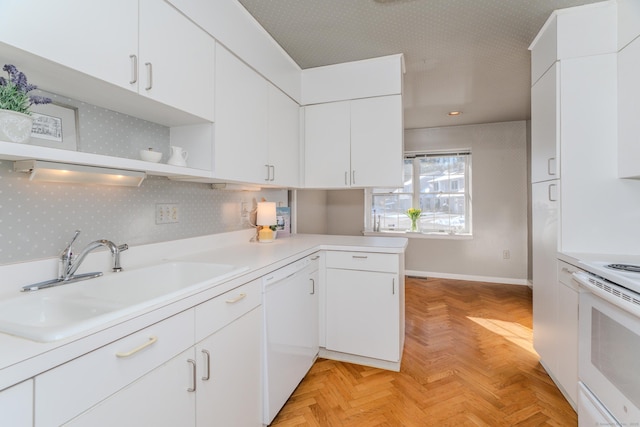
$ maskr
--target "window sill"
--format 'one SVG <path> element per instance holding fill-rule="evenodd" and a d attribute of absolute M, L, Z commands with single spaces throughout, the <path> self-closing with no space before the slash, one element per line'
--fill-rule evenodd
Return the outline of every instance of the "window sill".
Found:
<path fill-rule="evenodd" d="M 435 239 L 458 240 L 469 240 L 473 239 L 473 234 L 453 234 L 442 232 L 424 232 L 426 233 L 419 232 L 397 231 L 384 231 L 378 232 L 368 231 L 364 231 L 362 235 L 369 236 L 376 236 L 401 237 L 424 239 Z"/>

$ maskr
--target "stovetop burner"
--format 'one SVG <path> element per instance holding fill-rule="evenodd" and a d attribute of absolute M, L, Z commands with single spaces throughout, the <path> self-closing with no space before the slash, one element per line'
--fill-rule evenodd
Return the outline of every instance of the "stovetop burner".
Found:
<path fill-rule="evenodd" d="M 609 264 L 605 267 L 607 267 L 611 269 L 624 271 L 629 272 L 640 273 L 640 266 L 636 265 L 624 264 Z"/>

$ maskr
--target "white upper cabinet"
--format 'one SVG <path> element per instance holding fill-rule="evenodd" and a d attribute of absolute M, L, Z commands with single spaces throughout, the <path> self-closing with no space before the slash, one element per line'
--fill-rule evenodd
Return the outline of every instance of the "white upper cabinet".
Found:
<path fill-rule="evenodd" d="M 622 178 L 640 178 L 640 122 L 638 118 L 640 114 L 640 66 L 640 38 L 635 38 L 632 42 L 624 47 L 618 54 L 618 167 L 618 175 Z M 640 7 L 629 5 L 629 13 L 620 17 L 625 22 L 633 20 L 640 23 Z M 636 23 L 636 31 L 640 28 Z M 637 2 L 629 2 L 637 5 Z"/>
<path fill-rule="evenodd" d="M 114 0 L 106 2 L 91 2 L 80 0 L 60 0 L 55 2 L 32 0 L 9 0 L 2 2 L 2 12 L 0 16 L 0 38 L 2 42 L 127 89 L 138 90 L 129 83 L 132 79 L 132 59 L 129 55 L 138 55 L 138 5 L 136 1 L 126 0 Z"/>
<path fill-rule="evenodd" d="M 622 49 L 640 35 L 640 3 L 636 0 L 617 0 L 618 8 L 618 48 Z"/>
<path fill-rule="evenodd" d="M 402 185 L 403 129 L 401 95 L 388 96 L 320 104 L 305 107 L 305 188 L 338 188 L 379 186 L 384 187 L 394 187 Z"/>
<path fill-rule="evenodd" d="M 139 32 L 138 85 L 139 93 L 166 104 L 214 122 L 214 80 L 215 42 L 212 38 L 165 2 L 156 0 L 140 0 Z"/>
<path fill-rule="evenodd" d="M 387 187 L 402 186 L 403 150 L 403 134 L 402 101 L 400 95 L 388 96 L 351 101 L 351 187 Z"/>
<path fill-rule="evenodd" d="M 560 64 L 556 62 L 533 86 L 531 90 L 531 113 L 532 117 L 531 128 L 531 182 L 539 182 L 560 178 L 558 153 L 559 135 L 559 89 L 558 85 Z"/>
<path fill-rule="evenodd" d="M 350 183 L 350 101 L 338 102 L 314 105 L 305 107 L 305 188 L 348 188 Z"/>
<path fill-rule="evenodd" d="M 215 43 L 212 38 L 165 2 L 156 0 L 93 2 L 74 0 L 63 0 L 55 2 L 42 2 L 34 0 L 3 1 L 3 12 L 0 17 L 0 40 L 5 44 L 66 67 L 62 69 L 50 68 L 48 64 L 36 64 L 31 60 L 18 59 L 36 70 L 34 74 L 29 69 L 29 74 L 42 88 L 113 109 L 121 110 L 137 115 L 137 111 L 150 109 L 151 105 L 133 106 L 130 98 L 112 99 L 119 96 L 105 87 L 98 87 L 97 83 L 86 80 L 86 75 L 148 97 L 168 106 L 213 122 L 214 56 Z M 65 76 L 48 76 L 48 74 L 69 73 Z M 82 79 L 73 71 L 85 74 Z M 15 17 L 29 17 L 25 21 Z M 154 115 L 144 112 L 141 116 Z"/>
<path fill-rule="evenodd" d="M 300 108 L 298 104 L 273 85 L 269 83 L 268 100 L 268 157 L 266 162 L 268 173 L 265 178 L 269 184 L 287 187 L 297 187 L 299 183 L 299 148 Z"/>
<path fill-rule="evenodd" d="M 268 84 L 262 77 L 224 48 L 218 45 L 216 49 L 216 103 L 217 119 L 215 127 L 214 174 L 216 178 L 243 182 L 264 183 L 267 172 L 266 162 L 267 156 Z"/>

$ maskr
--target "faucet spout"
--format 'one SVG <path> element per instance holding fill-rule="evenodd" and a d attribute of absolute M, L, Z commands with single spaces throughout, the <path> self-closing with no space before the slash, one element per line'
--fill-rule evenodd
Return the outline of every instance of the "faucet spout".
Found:
<path fill-rule="evenodd" d="M 111 253 L 113 260 L 113 272 L 119 272 L 123 270 L 120 264 L 120 253 L 123 251 L 128 249 L 128 245 L 125 244 L 118 246 L 110 240 L 100 239 L 102 240 L 97 240 L 90 243 L 82 250 L 78 256 L 71 261 L 65 275 L 62 279 L 66 280 L 72 277 L 78 269 L 88 254 L 94 250 L 101 247 L 107 247 Z"/>

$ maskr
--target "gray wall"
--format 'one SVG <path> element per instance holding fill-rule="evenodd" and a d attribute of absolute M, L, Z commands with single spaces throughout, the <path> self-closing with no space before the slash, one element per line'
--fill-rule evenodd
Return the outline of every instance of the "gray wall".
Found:
<path fill-rule="evenodd" d="M 472 148 L 472 176 L 473 240 L 411 239 L 406 254 L 406 268 L 411 271 L 510 279 L 525 281 L 528 277 L 528 201 L 527 166 L 527 130 L 525 121 L 503 123 L 409 130 L 405 131 L 405 151 Z M 510 260 L 503 259 L 503 250 L 510 250 Z"/>
<path fill-rule="evenodd" d="M 245 201 L 250 209 L 261 197 L 287 205 L 287 190 L 266 190 L 259 192 L 235 192 L 212 190 L 208 184 L 175 182 L 163 177 L 148 177 L 139 188 L 127 188 L 70 184 L 29 182 L 27 174 L 13 172 L 12 161 L 0 160 L 0 264 L 4 264 L 57 256 L 77 229 L 83 230 L 78 242 L 79 247 L 93 240 L 102 239 L 133 245 L 158 242 L 251 228 L 246 219 L 241 219 L 241 204 Z M 56 102 L 78 107 L 79 150 L 106 155 L 137 158 L 139 149 L 150 146 L 165 153 L 164 162 L 169 150 L 169 128 L 70 99 L 54 96 Z M 155 205 L 159 203 L 178 203 L 180 222 L 175 224 L 155 225 Z"/>
<path fill-rule="evenodd" d="M 297 233 L 339 235 L 362 235 L 364 212 L 364 190 L 297 190 Z"/>

